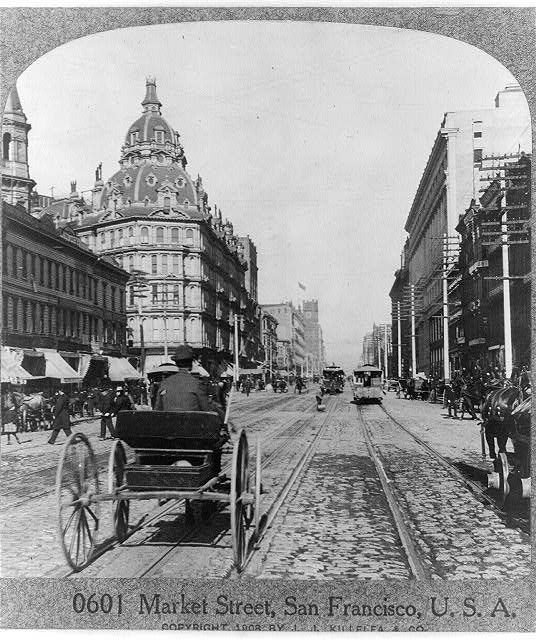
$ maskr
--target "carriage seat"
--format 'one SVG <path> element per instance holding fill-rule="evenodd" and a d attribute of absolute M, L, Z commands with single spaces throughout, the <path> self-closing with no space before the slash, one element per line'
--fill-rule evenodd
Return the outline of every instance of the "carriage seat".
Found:
<path fill-rule="evenodd" d="M 226 439 L 222 437 L 221 432 L 222 425 L 220 417 L 214 412 L 176 411 L 122 411 L 117 414 L 116 433 L 117 437 L 134 449 L 170 449 L 215 450 L 220 448 Z"/>

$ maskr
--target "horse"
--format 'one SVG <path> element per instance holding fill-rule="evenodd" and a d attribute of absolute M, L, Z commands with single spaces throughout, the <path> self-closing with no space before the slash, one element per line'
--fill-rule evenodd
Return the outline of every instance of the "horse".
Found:
<path fill-rule="evenodd" d="M 511 432 L 513 425 L 512 412 L 519 404 L 525 400 L 528 392 L 528 387 L 517 386 L 506 380 L 500 388 L 492 389 L 486 396 L 482 406 L 482 428 L 485 434 L 485 438 L 488 445 L 490 458 L 495 460 L 497 456 L 495 449 L 495 441 L 497 439 L 498 453 L 506 453 L 506 444 Z"/>
<path fill-rule="evenodd" d="M 20 393 L 14 392 L 15 401 L 19 413 L 21 426 L 21 431 L 34 431 L 41 427 L 45 427 L 45 416 L 46 402 L 42 391 L 27 395 Z"/>

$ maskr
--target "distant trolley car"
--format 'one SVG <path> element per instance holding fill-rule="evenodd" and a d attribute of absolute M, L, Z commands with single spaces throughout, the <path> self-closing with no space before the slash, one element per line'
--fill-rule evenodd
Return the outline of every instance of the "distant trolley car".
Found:
<path fill-rule="evenodd" d="M 372 402 L 376 402 L 381 403 L 384 395 L 383 388 L 383 375 L 382 370 L 372 365 L 367 364 L 354 370 L 353 379 L 353 389 L 354 399 L 357 403 Z"/>
<path fill-rule="evenodd" d="M 333 365 L 334 366 L 329 366 L 323 369 L 321 386 L 323 394 L 334 394 L 343 392 L 345 381 L 345 374 L 341 367 Z"/>

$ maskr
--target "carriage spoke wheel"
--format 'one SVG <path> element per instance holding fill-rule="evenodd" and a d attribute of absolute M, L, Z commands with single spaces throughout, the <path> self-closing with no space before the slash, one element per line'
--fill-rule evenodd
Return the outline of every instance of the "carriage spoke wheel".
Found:
<path fill-rule="evenodd" d="M 57 470 L 56 483 L 57 522 L 62 550 L 68 564 L 75 571 L 79 571 L 86 567 L 91 560 L 96 546 L 99 523 L 99 503 L 91 501 L 93 497 L 99 493 L 98 471 L 94 452 L 86 436 L 80 432 L 70 436 L 64 445 Z"/>
<path fill-rule="evenodd" d="M 506 453 L 500 452 L 497 457 L 496 466 L 499 476 L 499 491 L 503 502 L 505 501 L 510 492 L 510 488 L 508 480 L 509 472 L 509 468 Z"/>
<path fill-rule="evenodd" d="M 241 430 L 233 451 L 233 453 L 230 500 L 231 516 L 231 529 L 233 553 L 234 561 L 237 571 L 241 571 L 245 557 L 246 547 L 246 528 L 247 524 L 246 519 L 248 508 L 243 501 L 243 496 L 248 492 L 249 486 L 248 455 L 248 449 L 247 438 L 244 430 Z"/>
<path fill-rule="evenodd" d="M 120 487 L 124 486 L 125 482 L 125 475 L 126 455 L 124 447 L 121 441 L 115 440 L 113 443 L 109 458 L 108 471 L 108 493 L 115 494 Z M 129 510 L 129 500 L 120 499 L 112 501 L 112 513 L 114 530 L 118 541 L 121 543 L 127 538 L 128 532 Z"/>

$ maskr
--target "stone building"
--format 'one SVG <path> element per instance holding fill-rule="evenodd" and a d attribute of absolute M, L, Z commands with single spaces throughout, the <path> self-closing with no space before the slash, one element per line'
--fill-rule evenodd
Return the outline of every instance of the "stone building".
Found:
<path fill-rule="evenodd" d="M 53 361 L 56 368 L 66 361 L 78 372 L 82 354 L 87 354 L 87 365 L 91 354 L 117 357 L 126 356 L 125 286 L 129 276 L 110 258 L 100 259 L 82 243 L 68 226 L 58 231 L 48 215 L 37 219 L 18 206 L 13 206 L 4 202 L 2 206 L 2 345 L 20 351 L 24 368 L 34 375 L 45 375 L 45 361 Z M 75 381 L 67 369 L 68 382 Z"/>
<path fill-rule="evenodd" d="M 303 301 L 304 333 L 306 357 L 308 361 L 307 371 L 312 375 L 320 375 L 325 364 L 325 353 L 322 328 L 319 322 L 319 309 L 318 300 Z"/>
<path fill-rule="evenodd" d="M 510 149 L 530 150 L 531 146 L 531 133 L 529 113 L 524 95 L 518 86 L 508 86 L 496 96 L 494 108 L 452 112 L 445 114 L 411 206 L 405 226 L 408 236 L 406 256 L 408 286 L 417 288 L 420 308 L 416 318 L 416 350 L 417 370 L 430 374 L 445 370 L 442 295 L 444 259 L 446 255 L 449 278 L 458 239 L 456 227 L 460 215 L 464 214 L 469 202 L 480 195 L 480 169 L 484 157 Z"/>
<path fill-rule="evenodd" d="M 30 200 L 32 191 L 36 183 L 31 178 L 29 174 L 28 153 L 28 133 L 31 127 L 23 110 L 17 90 L 16 85 L 10 93 L 4 111 L 2 122 L 2 200 L 12 205 L 19 205 L 27 211 L 30 211 Z"/>
<path fill-rule="evenodd" d="M 508 243 L 508 262 L 511 318 L 512 360 L 514 366 L 530 365 L 531 333 L 530 295 L 531 249 L 528 227 L 531 208 L 531 156 L 523 154 L 510 154 L 494 160 L 481 170 L 482 182 L 485 188 L 478 203 L 473 200 L 456 227 L 460 235 L 459 275 L 450 296 L 451 304 L 456 294 L 459 300 L 459 309 L 452 323 L 451 360 L 456 367 L 505 367 L 503 253 L 503 239 Z M 507 225 L 501 228 L 502 216 L 507 210 Z"/>
<path fill-rule="evenodd" d="M 269 313 L 277 320 L 278 362 L 280 368 L 299 373 L 303 373 L 305 369 L 305 328 L 303 315 L 301 309 L 294 307 L 293 302 L 282 302 L 284 303 L 262 305 L 262 310 Z"/>
<path fill-rule="evenodd" d="M 264 354 L 264 365 L 268 376 L 272 376 L 277 368 L 284 368 L 278 366 L 278 349 L 277 330 L 278 322 L 275 317 L 263 309 L 261 307 L 261 338 Z"/>
<path fill-rule="evenodd" d="M 56 202 L 44 210 L 59 226 L 69 223 L 91 251 L 103 256 L 114 256 L 131 277 L 127 292 L 126 307 L 129 331 L 134 353 L 145 354 L 142 365 L 146 371 L 170 356 L 177 345 L 185 342 L 191 345 L 212 374 L 226 360 L 230 360 L 233 349 L 233 331 L 235 314 L 239 319 L 239 353 L 241 366 L 256 365 L 259 359 L 260 335 L 256 301 L 250 296 L 246 284 L 247 262 L 240 241 L 236 236 L 231 222 L 223 219 L 221 210 L 211 210 L 201 177 L 193 179 L 186 169 L 187 159 L 178 134 L 163 116 L 154 78 L 146 81 L 146 94 L 142 104 L 142 114 L 127 129 L 119 160 L 119 170 L 105 181 L 102 176 L 102 166 L 96 168 L 91 207 L 78 197 L 74 185 L 68 202 Z M 256 286 L 256 259 L 255 272 L 248 282 Z"/>

